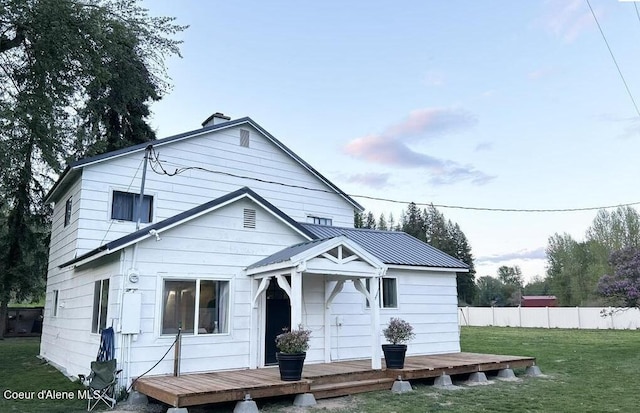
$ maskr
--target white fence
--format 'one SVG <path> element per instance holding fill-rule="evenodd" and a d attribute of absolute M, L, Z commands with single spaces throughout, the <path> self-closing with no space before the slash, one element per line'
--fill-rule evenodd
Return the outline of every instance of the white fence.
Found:
<path fill-rule="evenodd" d="M 498 326 L 552 328 L 603 329 L 640 329 L 640 310 L 636 308 L 617 309 L 613 308 L 590 307 L 459 307 L 458 317 L 460 326 Z M 607 315 L 603 317 L 601 313 L 604 309 Z"/>

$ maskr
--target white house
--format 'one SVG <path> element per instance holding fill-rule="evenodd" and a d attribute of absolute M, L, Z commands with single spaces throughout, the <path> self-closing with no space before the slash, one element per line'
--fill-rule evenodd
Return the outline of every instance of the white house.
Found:
<path fill-rule="evenodd" d="M 72 377 L 86 372 L 97 354 L 101 329 L 112 326 L 116 332 L 116 355 L 127 381 L 153 367 L 173 344 L 179 327 L 182 332 L 181 373 L 262 367 L 275 362 L 274 338 L 283 328 L 302 324 L 313 332 L 306 363 L 372 358 L 372 368 L 380 368 L 381 329 L 394 315 L 410 322 L 418 333 L 407 354 L 434 354 L 460 351 L 457 316 L 456 272 L 467 272 L 467 265 L 404 233 L 353 228 L 353 212 L 363 210 L 360 205 L 250 118 L 232 120 L 218 113 L 206 120 L 201 129 L 74 162 L 68 166 L 47 197 L 54 206 L 41 356 Z M 150 374 L 172 374 L 174 360 L 171 352 Z M 137 201 L 142 187 L 144 194 L 141 209 Z"/>

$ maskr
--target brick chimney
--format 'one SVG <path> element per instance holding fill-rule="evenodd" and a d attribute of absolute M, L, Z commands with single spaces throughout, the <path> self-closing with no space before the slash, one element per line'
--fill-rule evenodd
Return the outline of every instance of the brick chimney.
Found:
<path fill-rule="evenodd" d="M 210 116 L 205 120 L 202 123 L 202 128 L 214 125 L 217 125 L 231 120 L 231 118 L 219 112 L 216 112 Z"/>

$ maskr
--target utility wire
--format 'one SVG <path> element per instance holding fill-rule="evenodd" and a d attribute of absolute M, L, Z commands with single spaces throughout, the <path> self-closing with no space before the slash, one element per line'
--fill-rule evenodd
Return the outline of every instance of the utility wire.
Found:
<path fill-rule="evenodd" d="M 584 211 L 590 211 L 638 205 L 640 205 L 640 201 L 636 202 L 602 206 L 571 208 L 527 209 L 479 207 L 443 204 L 414 202 L 410 201 L 356 194 L 346 194 L 351 197 L 387 202 L 406 205 L 413 202 L 416 206 L 432 206 L 440 208 L 492 212 L 545 213 L 577 212 Z M 153 172 L 160 175 L 175 176 L 190 170 L 196 170 L 242 179 L 248 180 L 311 191 L 326 193 L 335 193 L 335 191 L 317 188 L 311 188 L 300 185 L 291 184 L 249 176 L 240 175 L 228 172 L 218 171 L 202 167 L 194 166 L 183 166 L 160 160 L 158 153 L 152 147 L 151 158 L 149 164 Z M 162 163 L 176 165 L 174 172 L 168 172 Z"/>
<path fill-rule="evenodd" d="M 625 79 L 609 44 L 602 28 L 591 5 L 589 0 L 586 0 L 586 2 L 596 23 L 602 37 L 604 41 L 614 63 L 616 67 L 620 77 L 631 100 L 638 116 L 640 117 L 640 111 L 636 102 Z M 637 7 L 636 5 L 636 13 L 637 11 Z M 640 14 L 638 17 L 640 18 Z"/>

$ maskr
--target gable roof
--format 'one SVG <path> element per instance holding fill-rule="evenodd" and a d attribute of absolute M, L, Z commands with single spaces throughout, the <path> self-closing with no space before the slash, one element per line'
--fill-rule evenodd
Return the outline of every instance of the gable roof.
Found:
<path fill-rule="evenodd" d="M 364 249 L 388 265 L 419 266 L 458 269 L 467 272 L 469 265 L 406 233 L 398 231 L 386 231 L 367 229 L 337 227 L 303 223 L 301 225 L 316 237 L 324 239 L 343 235 L 359 244 Z"/>
<path fill-rule="evenodd" d="M 343 246 L 349 249 L 352 255 L 347 258 L 344 263 L 352 261 L 357 257 L 374 268 L 386 268 L 383 262 L 367 251 L 354 241 L 343 235 L 330 238 L 309 241 L 293 245 L 275 253 L 251 265 L 246 268 L 248 274 L 264 272 L 266 270 L 278 270 L 284 268 L 294 267 L 305 261 L 312 259 L 334 248 Z M 335 258 L 331 260 L 339 264 L 343 258 Z M 345 267 L 344 271 L 349 271 Z"/>
<path fill-rule="evenodd" d="M 250 125 L 261 133 L 270 141 L 303 167 L 360 211 L 365 210 L 362 206 L 325 177 L 285 145 L 249 117 L 245 117 L 222 123 L 201 128 L 165 138 L 132 146 L 103 154 L 78 160 L 70 163 L 63 172 L 45 198 L 46 203 L 54 201 L 59 191 L 74 180 L 80 173 L 83 167 L 137 152 L 141 152 L 151 145 L 155 147 L 161 146 L 182 140 L 193 138 L 214 131 L 226 129 L 244 124 Z"/>
<path fill-rule="evenodd" d="M 75 264 L 80 265 L 120 250 L 152 236 L 151 231 L 154 230 L 158 233 L 162 232 L 243 198 L 248 198 L 261 206 L 300 234 L 311 239 L 316 237 L 307 229 L 253 191 L 246 186 L 235 191 L 213 200 L 146 227 L 117 239 L 104 244 L 82 255 L 60 265 L 59 268 L 67 267 Z"/>

